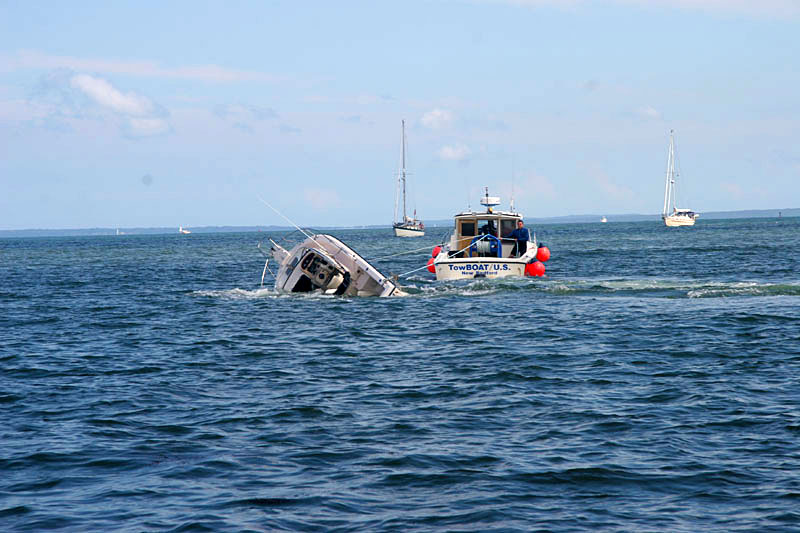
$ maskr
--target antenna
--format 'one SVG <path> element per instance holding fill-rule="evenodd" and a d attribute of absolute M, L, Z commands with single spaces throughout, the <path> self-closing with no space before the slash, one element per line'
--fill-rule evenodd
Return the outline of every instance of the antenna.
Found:
<path fill-rule="evenodd" d="M 512 155 L 511 176 L 511 191 L 510 206 L 510 210 L 513 214 L 514 210 L 514 180 L 515 176 L 514 169 L 514 159 Z"/>
<path fill-rule="evenodd" d="M 314 238 L 313 236 L 308 234 L 301 228 L 287 217 L 262 198 L 257 195 L 257 198 L 263 203 L 288 222 L 304 235 L 308 238 L 315 242 L 317 245 L 321 246 Z"/>

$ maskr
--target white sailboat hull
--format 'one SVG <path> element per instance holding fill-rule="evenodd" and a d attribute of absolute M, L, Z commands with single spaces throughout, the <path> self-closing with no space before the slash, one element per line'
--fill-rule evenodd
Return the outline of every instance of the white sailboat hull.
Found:
<path fill-rule="evenodd" d="M 420 237 L 425 235 L 424 228 L 405 227 L 399 226 L 394 226 L 394 232 L 395 236 L 400 237 Z"/>
<path fill-rule="evenodd" d="M 676 159 L 674 137 L 674 131 L 670 130 L 670 140 L 668 153 L 667 168 L 665 182 L 664 201 L 662 215 L 662 219 L 667 227 L 693 226 L 699 215 L 690 209 L 677 207 L 676 182 Z M 669 209 L 671 207 L 671 215 Z"/>
<path fill-rule="evenodd" d="M 695 225 L 696 217 L 687 216 L 679 215 L 674 215 L 670 216 L 664 216 L 662 217 L 666 226 L 669 227 L 692 226 Z"/>
<path fill-rule="evenodd" d="M 401 122 L 401 148 L 402 160 L 400 171 L 398 175 L 397 187 L 395 201 L 395 210 L 393 228 L 396 237 L 419 237 L 424 236 L 424 226 L 422 222 L 416 218 L 416 209 L 412 218 L 406 215 L 406 162 L 405 157 L 406 151 L 405 120 Z M 398 218 L 398 213 L 401 197 L 402 199 L 402 218 Z"/>

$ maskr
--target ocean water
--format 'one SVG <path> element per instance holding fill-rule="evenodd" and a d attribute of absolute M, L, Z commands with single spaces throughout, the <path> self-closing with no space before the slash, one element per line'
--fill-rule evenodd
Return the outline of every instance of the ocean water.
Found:
<path fill-rule="evenodd" d="M 269 277 L 259 286 L 264 262 L 256 248 L 258 233 L 3 239 L 0 247 L 0 531 L 800 531 L 800 219 L 700 220 L 694 228 L 666 228 L 655 222 L 548 225 L 533 228 L 552 251 L 546 278 L 436 282 L 425 269 L 399 277 L 410 296 L 388 299 L 275 294 Z M 423 239 L 395 239 L 388 229 L 332 231 L 387 274 L 403 274 L 423 265 L 446 230 L 431 228 Z"/>

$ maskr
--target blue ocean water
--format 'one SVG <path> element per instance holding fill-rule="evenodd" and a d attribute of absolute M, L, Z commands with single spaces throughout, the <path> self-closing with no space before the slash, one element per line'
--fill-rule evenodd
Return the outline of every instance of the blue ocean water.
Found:
<path fill-rule="evenodd" d="M 436 282 L 424 269 L 399 279 L 410 296 L 390 299 L 279 295 L 259 283 L 264 263 L 256 249 L 257 233 L 0 239 L 0 531 L 800 531 L 800 219 L 794 219 L 700 220 L 694 228 L 664 228 L 658 222 L 550 225 L 533 228 L 552 251 L 545 278 Z M 395 239 L 388 229 L 332 231 L 387 274 L 401 274 L 423 265 L 446 230 L 431 228 L 423 239 Z"/>

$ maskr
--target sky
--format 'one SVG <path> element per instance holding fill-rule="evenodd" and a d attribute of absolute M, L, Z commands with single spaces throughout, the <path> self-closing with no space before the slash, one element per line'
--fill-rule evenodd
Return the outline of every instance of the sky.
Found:
<path fill-rule="evenodd" d="M 674 131 L 679 164 L 678 195 L 681 205 L 699 212 L 800 207 L 800 2 L 793 0 L 499 0 L 310 1 L 30 2 L 0 0 L 0 229 L 285 225 L 284 219 L 262 203 L 260 197 L 301 226 L 348 226 L 392 223 L 401 148 L 401 119 L 406 122 L 409 205 L 424 220 L 448 219 L 468 207 L 476 208 L 485 186 L 506 205 L 513 192 L 515 207 L 528 217 L 661 213 L 670 129 Z"/>

